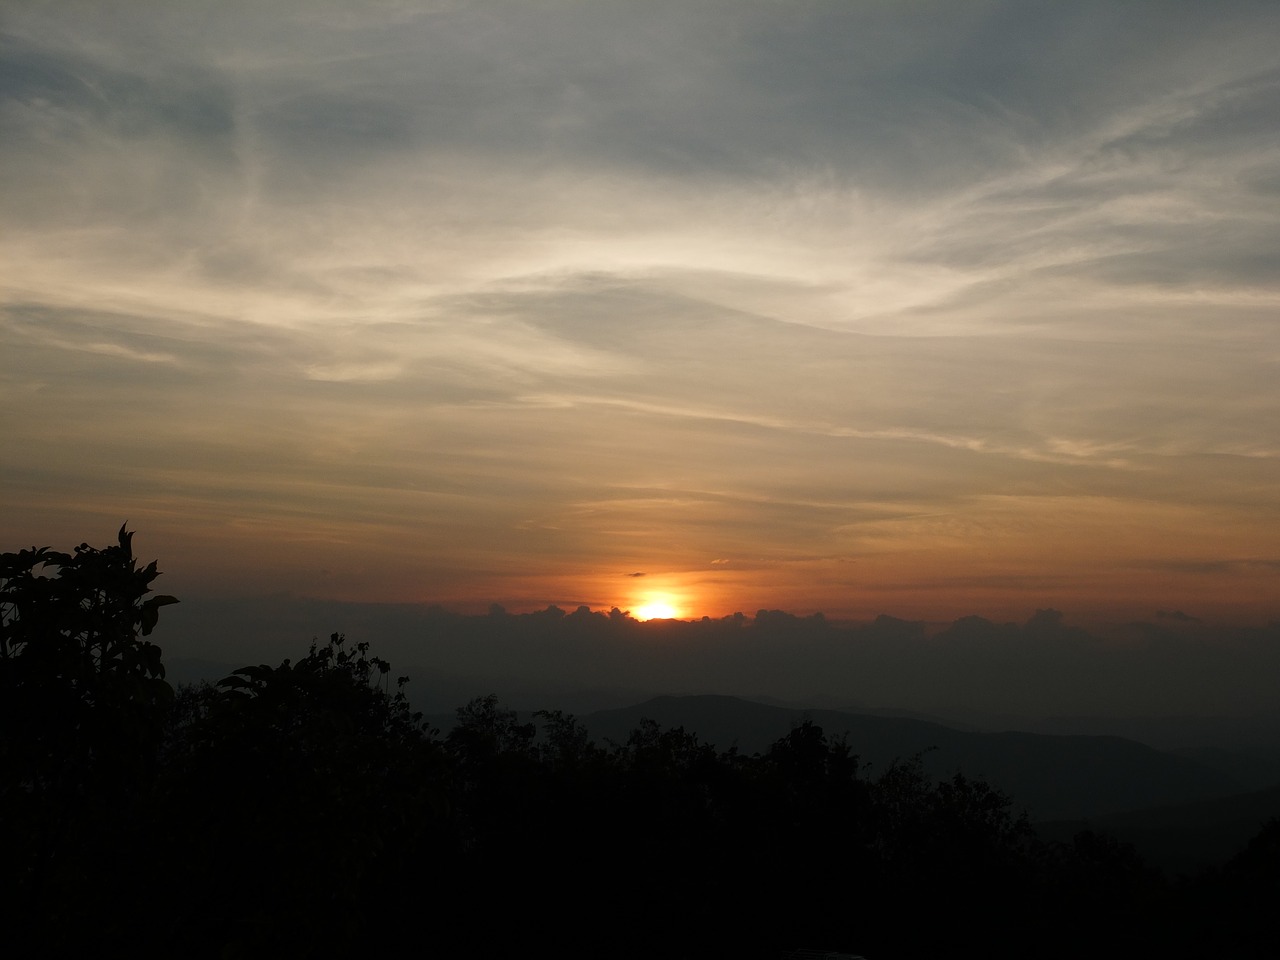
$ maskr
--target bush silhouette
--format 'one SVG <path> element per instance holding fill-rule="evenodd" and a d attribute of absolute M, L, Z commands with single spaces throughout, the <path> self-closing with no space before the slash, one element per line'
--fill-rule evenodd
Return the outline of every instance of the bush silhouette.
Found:
<path fill-rule="evenodd" d="M 210 910 L 228 919 L 212 942 L 234 952 L 294 955 L 350 955 L 368 919 L 396 895 L 422 846 L 438 847 L 448 801 L 443 780 L 443 755 L 419 716 L 410 711 L 401 679 L 394 694 L 389 691 L 389 664 L 370 655 L 367 642 L 350 646 L 336 633 L 297 662 L 243 667 L 217 684 L 183 692 L 183 709 L 171 737 L 156 815 L 183 852 L 156 865 L 163 873 L 186 876 L 186 884 L 167 907 L 180 926 L 197 925 Z"/>
<path fill-rule="evenodd" d="M 145 639 L 156 625 L 160 607 L 177 602 L 172 596 L 148 596 L 158 573 L 155 562 L 141 569 L 132 553 L 132 533 L 121 527 L 116 544 L 99 550 L 82 543 L 71 555 L 40 547 L 0 555 L 0 820 L 1 842 L 17 868 L 6 875 L 5 897 L 22 904 L 22 914 L 32 925 L 64 923 L 84 907 L 81 898 L 93 879 L 92 860 L 113 855 L 122 837 L 132 832 L 131 808 L 152 778 L 173 692 L 165 681 L 160 649 Z"/>

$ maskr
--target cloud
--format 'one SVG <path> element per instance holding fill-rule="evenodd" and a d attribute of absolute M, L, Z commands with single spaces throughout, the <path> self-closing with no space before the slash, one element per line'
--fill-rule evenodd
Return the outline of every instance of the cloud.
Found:
<path fill-rule="evenodd" d="M 1179 610 L 1175 611 L 1166 611 L 1162 610 L 1157 612 L 1156 617 L 1162 619 L 1170 619 L 1187 623 L 1200 623 L 1204 622 L 1200 618 L 1189 615 Z"/>
<path fill-rule="evenodd" d="M 1181 574 L 1198 575 L 1223 575 L 1249 571 L 1280 571 L 1280 560 L 1256 558 L 1238 559 L 1170 559 L 1150 560 L 1144 565 L 1152 569 Z"/>
<path fill-rule="evenodd" d="M 210 557 L 258 534 L 347 545 L 322 559 L 336 583 L 378 584 L 388 550 L 412 558 L 375 588 L 401 599 L 436 590 L 544 599 L 530 567 L 553 579 L 630 569 L 695 571 L 733 608 L 788 602 L 741 594 L 771 588 L 764 570 L 806 569 L 795 586 L 875 607 L 846 572 L 855 559 L 887 597 L 903 582 L 948 591 L 1104 590 L 1099 564 L 1137 590 L 1184 565 L 1259 555 L 1276 532 L 1275 276 L 1267 255 L 1280 241 L 1272 173 L 1280 94 L 1270 6 L 1124 5 L 741 3 L 500 4 L 463 0 L 429 4 L 228 4 L 197 18 L 186 5 L 10 9 L 0 59 L 0 258 L 0 390 L 12 422 L 1 502 L 36 525 L 149 508 L 173 544 L 196 517 Z M 1231 561 L 1222 572 L 1261 597 L 1271 566 Z"/>

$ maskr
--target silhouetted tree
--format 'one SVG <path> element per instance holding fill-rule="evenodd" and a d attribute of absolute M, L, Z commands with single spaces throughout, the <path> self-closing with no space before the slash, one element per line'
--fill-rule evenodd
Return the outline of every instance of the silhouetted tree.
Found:
<path fill-rule="evenodd" d="M 623 743 L 595 744 L 572 715 L 540 710 L 529 723 L 488 695 L 465 705 L 445 742 L 409 708 L 403 676 L 392 686 L 389 664 L 336 633 L 296 662 L 242 667 L 218 683 L 171 692 L 150 633 L 168 596 L 149 596 L 156 566 L 138 567 L 123 527 L 115 546 L 60 554 L 44 548 L 0 555 L 0 853 L 6 857 L 2 903 L 28 920 L 7 932 L 8 953 L 337 957 L 404 947 L 441 956 L 528 951 L 644 957 L 675 955 L 771 956 L 805 942 L 906 958 L 977 945 L 989 957 L 1138 956 L 1154 945 L 1181 957 L 1225 944 L 1233 956 L 1267 956 L 1270 908 L 1278 892 L 1280 824 L 1273 820 L 1232 863 L 1172 892 L 1129 846 L 1088 831 L 1070 843 L 1042 844 L 1005 794 L 960 773 L 936 782 L 915 758 L 870 778 L 848 743 L 806 720 L 754 757 L 716 750 L 692 732 L 643 720 Z M 488 620 L 564 630 L 595 618 L 617 630 L 651 629 L 627 618 L 551 608 L 531 616 L 493 612 Z M 761 610 L 756 627 L 797 625 Z M 458 622 L 440 612 L 430 622 L 449 630 Z M 396 930 L 386 918 L 408 918 L 413 928 Z M 743 629 L 741 616 L 716 628 Z M 810 617 L 806 630 L 829 629 Z"/>
<path fill-rule="evenodd" d="M 178 602 L 171 596 L 147 596 L 158 573 L 156 562 L 140 569 L 132 551 L 132 533 L 121 527 L 116 544 L 99 550 L 82 543 L 71 555 L 40 547 L 0 555 L 0 822 L 0 843 L 17 868 L 7 874 L 6 899 L 23 903 L 23 918 L 32 931 L 64 924 L 104 898 L 90 896 L 93 860 L 108 862 L 118 854 L 122 839 L 134 830 L 132 806 L 152 775 L 173 691 L 165 681 L 160 649 L 145 639 L 157 623 L 159 607 Z"/>
<path fill-rule="evenodd" d="M 157 869 L 186 878 L 180 895 L 168 903 L 173 916 L 194 924 L 208 912 L 235 919 L 220 927 L 208 950 L 295 955 L 350 955 L 371 916 L 401 895 L 423 847 L 439 848 L 449 807 L 443 754 L 419 715 L 409 709 L 402 677 L 391 694 L 388 663 L 370 655 L 367 642 L 350 646 L 336 633 L 298 662 L 243 667 L 218 683 L 193 692 L 172 742 L 156 814 L 173 836 L 185 838 L 179 858 L 162 856 Z"/>
<path fill-rule="evenodd" d="M 1236 856 L 1211 875 L 1211 881 L 1200 886 L 1210 886 L 1210 897 L 1197 896 L 1199 911 L 1212 911 L 1214 943 L 1224 954 L 1246 958 L 1274 957 L 1276 953 L 1275 905 L 1280 901 L 1280 818 L 1272 817 Z"/>

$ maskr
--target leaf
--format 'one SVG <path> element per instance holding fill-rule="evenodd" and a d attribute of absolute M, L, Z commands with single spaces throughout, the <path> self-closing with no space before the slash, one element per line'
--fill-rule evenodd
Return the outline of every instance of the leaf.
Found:
<path fill-rule="evenodd" d="M 119 545 L 128 557 L 132 557 L 131 542 L 133 536 L 132 532 L 127 531 L 127 521 L 121 525 L 118 535 Z"/>
<path fill-rule="evenodd" d="M 143 603 L 140 609 L 141 617 L 141 634 L 148 637 L 157 624 L 159 607 L 179 602 L 175 597 L 161 595 L 150 599 Z"/>

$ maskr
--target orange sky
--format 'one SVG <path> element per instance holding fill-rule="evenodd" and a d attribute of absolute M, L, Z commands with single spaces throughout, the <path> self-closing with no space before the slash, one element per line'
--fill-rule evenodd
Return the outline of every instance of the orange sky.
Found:
<path fill-rule="evenodd" d="M 7 77 L 0 121 L 0 418 L 0 529 L 7 548 L 109 541 L 125 519 L 180 596 L 270 594 L 533 609 L 551 603 L 634 609 L 663 597 L 686 617 L 775 608 L 845 617 L 1023 616 L 1041 606 L 1122 619 L 1164 609 L 1253 622 L 1280 617 L 1280 363 L 1278 249 L 1276 8 L 1245 5 L 1127 5 L 938 5 L 677 3 L 495 5 L 467 0 L 456 5 L 375 5 L 358 14 L 321 4 L 221 5 L 196 18 L 181 4 L 31 6 L 5 12 Z"/>

